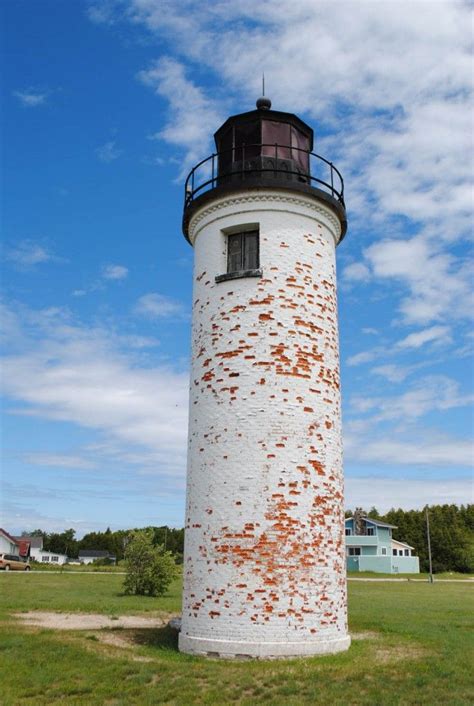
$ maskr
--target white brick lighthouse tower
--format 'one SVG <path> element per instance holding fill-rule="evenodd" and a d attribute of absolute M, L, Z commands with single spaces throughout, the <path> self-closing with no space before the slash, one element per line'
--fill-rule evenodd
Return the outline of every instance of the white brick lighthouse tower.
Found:
<path fill-rule="evenodd" d="M 333 164 L 313 153 L 313 130 L 293 114 L 271 110 L 270 100 L 261 98 L 255 110 L 229 118 L 215 134 L 216 153 L 193 169 L 187 181 L 183 231 L 194 248 L 194 276 L 183 610 L 179 647 L 183 652 L 228 657 L 246 656 L 265 658 L 331 653 L 347 649 L 350 643 L 347 628 L 343 487 L 335 248 L 347 229 L 342 178 Z"/>

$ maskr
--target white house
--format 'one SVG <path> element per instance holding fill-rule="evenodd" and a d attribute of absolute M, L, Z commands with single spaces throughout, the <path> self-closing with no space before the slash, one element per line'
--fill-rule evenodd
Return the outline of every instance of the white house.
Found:
<path fill-rule="evenodd" d="M 58 565 L 62 565 L 68 562 L 68 557 L 67 555 L 49 551 L 41 549 L 36 549 L 32 548 L 30 556 L 34 560 L 38 562 L 45 563 L 50 563 Z"/>
<path fill-rule="evenodd" d="M 19 546 L 19 553 L 23 558 L 42 563 L 50 563 L 60 565 L 67 563 L 68 559 L 67 555 L 43 549 L 43 536 L 23 536 L 15 538 Z"/>
<path fill-rule="evenodd" d="M 81 564 L 89 564 L 94 562 L 100 559 L 106 559 L 110 560 L 111 565 L 116 563 L 116 557 L 107 551 L 103 550 L 91 550 L 87 549 L 85 550 L 80 550 L 78 557 Z"/>
<path fill-rule="evenodd" d="M 4 529 L 0 528 L 0 553 L 5 553 L 10 554 L 19 555 L 19 545 L 15 538 L 7 533 Z"/>

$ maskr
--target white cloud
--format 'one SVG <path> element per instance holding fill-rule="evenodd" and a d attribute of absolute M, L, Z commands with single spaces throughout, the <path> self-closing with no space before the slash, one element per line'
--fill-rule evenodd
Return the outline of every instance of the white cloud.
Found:
<path fill-rule="evenodd" d="M 157 364 L 147 367 L 142 361 L 133 340 L 129 346 L 126 337 L 118 337 L 111 331 L 101 328 L 87 328 L 73 321 L 66 311 L 56 309 L 37 311 L 20 309 L 21 319 L 10 310 L 8 314 L 17 321 L 16 327 L 9 326 L 12 351 L 4 356 L 2 364 L 4 393 L 12 401 L 19 401 L 21 405 L 10 404 L 6 411 L 10 413 L 34 415 L 46 419 L 69 422 L 99 432 L 107 443 L 110 453 L 120 459 L 124 453 L 138 452 L 152 463 L 156 473 L 171 472 L 183 473 L 185 464 L 188 400 L 188 374 L 165 364 Z"/>
<path fill-rule="evenodd" d="M 23 269 L 29 269 L 41 264 L 51 261 L 60 262 L 64 260 L 55 256 L 44 246 L 32 240 L 27 239 L 19 242 L 17 245 L 7 248 L 5 254 L 6 259 Z"/>
<path fill-rule="evenodd" d="M 140 315 L 150 318 L 160 318 L 178 316 L 182 316 L 184 312 L 184 308 L 181 303 L 163 295 L 156 293 L 149 293 L 139 298 L 135 307 L 135 312 Z"/>
<path fill-rule="evenodd" d="M 351 367 L 370 362 L 376 358 L 378 354 L 378 349 L 374 349 L 370 350 L 361 352 L 348 357 L 346 361 L 346 364 Z"/>
<path fill-rule="evenodd" d="M 443 411 L 470 405 L 473 400 L 473 396 L 461 394 L 458 383 L 446 376 L 438 375 L 433 375 L 415 381 L 411 388 L 399 396 L 388 396 L 370 397 L 354 396 L 351 400 L 351 407 L 355 412 L 363 414 L 370 411 L 374 413 L 373 421 L 399 420 L 408 421 L 416 419 L 432 411 Z"/>
<path fill-rule="evenodd" d="M 128 275 L 128 268 L 124 266 L 115 264 L 109 264 L 104 267 L 102 275 L 105 279 L 110 280 L 120 280 L 125 279 Z"/>
<path fill-rule="evenodd" d="M 397 347 L 400 349 L 417 349 L 430 342 L 443 343 L 448 343 L 452 341 L 449 327 L 445 326 L 433 326 L 433 327 L 412 333 L 397 343 Z"/>
<path fill-rule="evenodd" d="M 422 508 L 426 505 L 443 504 L 465 504 L 473 502 L 472 482 L 468 479 L 430 480 L 424 480 L 405 478 L 394 479 L 387 477 L 376 477 L 348 477 L 346 481 L 345 503 L 347 508 L 353 509 L 361 506 L 367 510 L 374 506 L 383 513 L 393 508 L 416 509 Z"/>
<path fill-rule="evenodd" d="M 372 373 L 386 378 L 388 381 L 396 383 L 401 382 L 414 370 L 416 366 L 403 366 L 392 364 L 385 364 L 372 368 Z"/>
<path fill-rule="evenodd" d="M 44 104 L 46 101 L 48 94 L 47 92 L 41 92 L 33 90 L 26 90 L 24 91 L 14 91 L 13 95 L 18 98 L 22 105 L 26 107 L 35 107 Z"/>
<path fill-rule="evenodd" d="M 355 262 L 350 264 L 344 268 L 343 274 L 343 278 L 348 281 L 362 282 L 370 279 L 370 273 L 368 267 L 363 263 L 359 262 Z"/>
<path fill-rule="evenodd" d="M 100 161 L 107 163 L 114 161 L 120 157 L 122 153 L 122 150 L 118 149 L 115 141 L 108 141 L 96 149 L 96 154 Z"/>
<path fill-rule="evenodd" d="M 421 324 L 443 319 L 447 316 L 454 319 L 472 316 L 472 270 L 470 265 L 448 253 L 439 250 L 439 245 L 421 237 L 417 237 L 407 240 L 384 240 L 374 244 L 365 250 L 364 254 L 375 276 L 382 279 L 398 280 L 408 288 L 410 294 L 401 299 L 400 310 L 407 323 Z"/>
<path fill-rule="evenodd" d="M 52 453 L 25 453 L 22 457 L 26 462 L 35 465 L 50 467 L 81 469 L 91 469 L 96 467 L 96 463 L 90 459 L 85 458 L 79 455 L 71 455 Z"/>
<path fill-rule="evenodd" d="M 211 96 L 206 96 L 202 90 L 186 77 L 184 66 L 174 59 L 167 57 L 163 57 L 147 69 L 139 72 L 138 77 L 144 84 L 150 87 L 159 95 L 167 99 L 170 105 L 170 116 L 164 128 L 149 138 L 163 140 L 181 149 L 186 150 L 187 154 L 181 169 L 179 179 L 183 178 L 192 166 L 203 158 L 210 149 L 210 142 L 212 135 L 223 120 L 223 115 L 216 107 L 215 101 Z"/>

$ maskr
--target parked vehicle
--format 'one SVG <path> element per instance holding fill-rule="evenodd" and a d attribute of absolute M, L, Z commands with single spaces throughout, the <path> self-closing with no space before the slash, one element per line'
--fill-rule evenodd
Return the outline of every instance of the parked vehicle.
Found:
<path fill-rule="evenodd" d="M 7 571 L 11 570 L 24 571 L 30 571 L 31 568 L 29 563 L 24 561 L 17 555 L 10 554 L 0 553 L 0 570 L 4 570 Z"/>

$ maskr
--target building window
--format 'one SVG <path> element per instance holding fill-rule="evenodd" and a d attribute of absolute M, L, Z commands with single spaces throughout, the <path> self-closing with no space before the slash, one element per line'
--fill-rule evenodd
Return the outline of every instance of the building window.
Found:
<path fill-rule="evenodd" d="M 347 536 L 351 536 L 352 534 L 352 530 L 350 528 L 346 528 L 345 531 L 345 535 Z"/>
<path fill-rule="evenodd" d="M 59 557 L 57 556 L 52 556 L 51 559 L 52 562 L 57 562 L 59 561 Z"/>
<path fill-rule="evenodd" d="M 359 547 L 350 547 L 348 550 L 349 556 L 360 556 L 361 554 L 361 548 Z"/>
<path fill-rule="evenodd" d="M 228 234 L 227 239 L 227 274 L 250 270 L 254 270 L 259 268 L 259 234 L 257 230 L 245 232 Z"/>
<path fill-rule="evenodd" d="M 397 549 L 393 549 L 392 552 L 393 556 L 397 556 Z"/>
<path fill-rule="evenodd" d="M 374 527 L 368 527 L 367 530 L 367 536 L 373 536 L 375 535 L 375 531 Z"/>
<path fill-rule="evenodd" d="M 381 550 L 381 554 L 383 555 L 387 555 L 387 551 L 386 547 L 382 547 Z"/>
<path fill-rule="evenodd" d="M 410 556 L 410 551 L 409 549 L 405 549 L 404 551 L 404 555 L 406 556 Z"/>
<path fill-rule="evenodd" d="M 44 562 L 48 563 L 49 561 L 49 556 L 42 556 L 42 562 Z"/>

